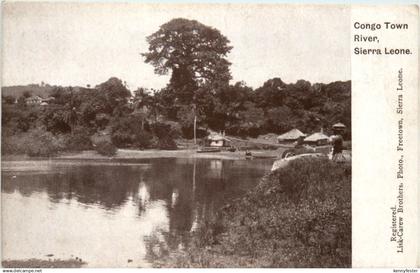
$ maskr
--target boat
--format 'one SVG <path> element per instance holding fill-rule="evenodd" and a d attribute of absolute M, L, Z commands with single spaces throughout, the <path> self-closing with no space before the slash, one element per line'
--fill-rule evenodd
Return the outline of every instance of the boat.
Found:
<path fill-rule="evenodd" d="M 220 148 L 216 148 L 207 147 L 203 148 L 199 150 L 197 150 L 197 153 L 206 153 L 221 152 L 221 149 Z"/>
<path fill-rule="evenodd" d="M 253 157 L 257 159 L 274 159 L 278 157 L 275 155 L 254 155 Z"/>

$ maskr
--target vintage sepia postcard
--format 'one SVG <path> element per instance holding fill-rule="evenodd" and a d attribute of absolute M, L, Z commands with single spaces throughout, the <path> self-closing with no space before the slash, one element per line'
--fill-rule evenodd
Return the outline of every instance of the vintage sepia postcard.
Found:
<path fill-rule="evenodd" d="M 420 265 L 419 210 L 419 156 L 418 35 L 419 13 L 417 5 L 215 4 L 76 2 L 26 2 L 4 1 L 2 5 L 1 202 L 1 259 L 3 268 L 356 268 L 364 267 L 415 268 Z"/>

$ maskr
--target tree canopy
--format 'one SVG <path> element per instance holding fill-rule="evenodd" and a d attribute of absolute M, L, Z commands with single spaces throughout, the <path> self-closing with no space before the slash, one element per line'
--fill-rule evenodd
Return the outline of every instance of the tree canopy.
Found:
<path fill-rule="evenodd" d="M 162 25 L 158 31 L 147 37 L 149 45 L 149 52 L 141 54 L 145 57 L 145 62 L 153 65 L 157 74 L 167 74 L 170 70 L 172 73 L 170 82 L 168 87 L 175 93 L 175 97 L 183 103 L 189 103 L 193 99 L 195 91 L 200 87 L 210 84 L 214 87 L 223 85 L 227 85 L 231 77 L 229 69 L 230 62 L 225 58 L 232 48 L 229 44 L 231 42 L 216 29 L 205 25 L 197 21 L 179 18 L 170 21 Z"/>

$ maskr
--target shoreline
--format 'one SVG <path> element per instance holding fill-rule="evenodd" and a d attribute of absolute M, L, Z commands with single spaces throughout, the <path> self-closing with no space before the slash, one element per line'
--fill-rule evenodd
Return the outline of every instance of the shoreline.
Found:
<path fill-rule="evenodd" d="M 167 150 L 142 150 L 118 149 L 117 154 L 111 157 L 100 155 L 96 151 L 92 150 L 77 152 L 70 152 L 62 153 L 52 157 L 30 157 L 26 155 L 3 155 L 1 161 L 35 160 L 38 159 L 63 160 L 111 160 L 144 159 L 167 158 L 199 159 L 213 159 L 236 160 L 245 160 L 245 151 L 237 151 L 233 152 L 225 151 L 210 153 L 197 153 L 197 149 Z M 262 158 L 271 159 L 275 160 L 281 156 L 283 149 L 274 150 L 250 150 L 254 156 Z"/>

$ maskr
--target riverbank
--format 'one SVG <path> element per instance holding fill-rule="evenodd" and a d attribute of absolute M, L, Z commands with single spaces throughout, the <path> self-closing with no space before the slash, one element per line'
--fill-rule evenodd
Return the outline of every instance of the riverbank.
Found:
<path fill-rule="evenodd" d="M 226 151 L 207 153 L 197 153 L 197 149 L 167 150 L 142 150 L 118 149 L 117 154 L 111 157 L 102 155 L 93 150 L 78 152 L 72 152 L 62 153 L 50 158 L 55 159 L 78 160 L 107 160 L 130 159 L 141 159 L 164 158 L 185 158 L 214 159 L 237 160 L 245 159 L 245 151 L 238 151 L 232 152 Z M 282 147 L 276 150 L 251 150 L 252 155 L 258 158 L 271 158 L 275 159 L 281 156 L 284 150 Z M 6 155 L 2 157 L 2 161 L 29 160 L 35 158 L 24 155 Z"/>
<path fill-rule="evenodd" d="M 351 267 L 351 163 L 337 163 L 324 159 L 310 158 L 297 160 L 265 176 L 257 187 L 248 192 L 245 196 L 223 207 L 212 222 L 200 227 L 192 235 L 191 245 L 182 250 L 178 250 L 153 265 L 157 267 L 317 267 Z"/>
<path fill-rule="evenodd" d="M 111 157 L 113 159 L 137 159 L 160 158 L 182 158 L 225 159 L 232 160 L 245 159 L 245 151 L 238 151 L 232 152 L 226 151 L 207 153 L 197 153 L 197 150 L 193 149 L 175 150 L 138 150 L 122 149 L 118 149 L 117 154 Z M 62 159 L 107 159 L 110 157 L 103 156 L 94 151 L 84 151 L 80 153 L 68 154 L 63 154 L 58 156 L 57 158 Z M 283 150 L 282 149 L 278 150 L 269 150 L 265 151 L 257 150 L 252 152 L 253 156 L 270 157 L 276 158 L 274 157 L 280 156 Z"/>

